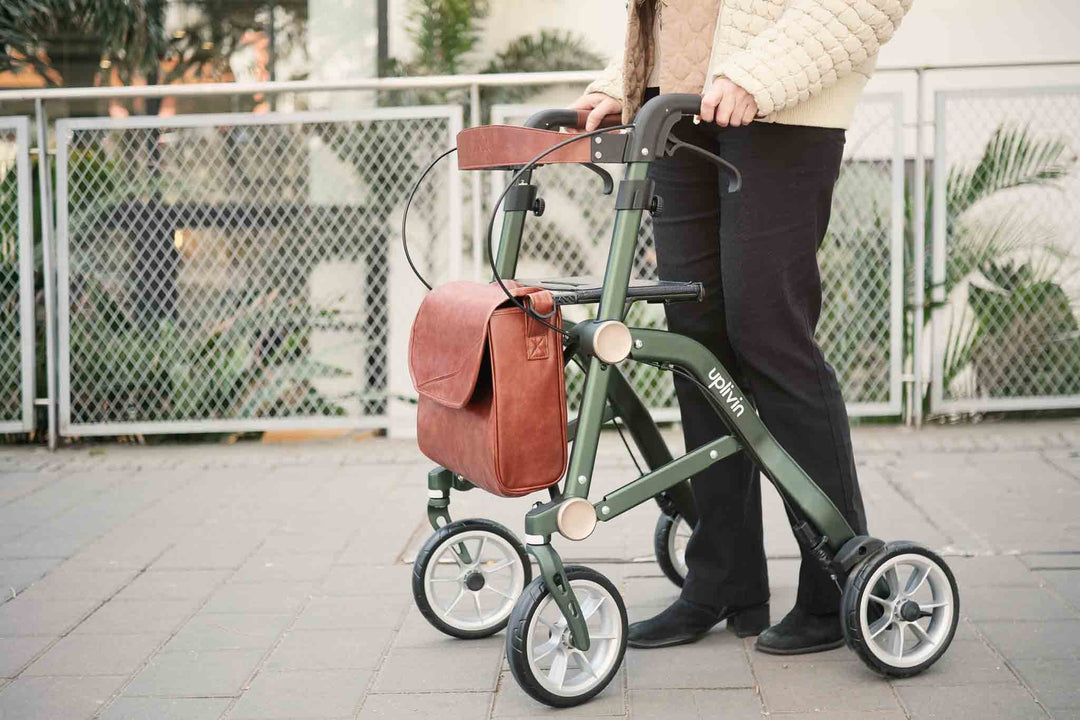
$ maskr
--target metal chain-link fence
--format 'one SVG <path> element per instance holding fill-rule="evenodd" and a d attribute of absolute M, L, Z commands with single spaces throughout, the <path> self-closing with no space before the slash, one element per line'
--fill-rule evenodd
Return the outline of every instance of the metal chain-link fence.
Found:
<path fill-rule="evenodd" d="M 818 337 L 837 372 L 852 415 L 899 414 L 902 324 L 903 161 L 901 127 L 902 120 L 900 96 L 871 95 L 863 99 L 847 137 L 843 170 L 834 195 L 832 221 L 819 257 L 825 296 Z M 522 277 L 602 275 L 614 221 L 613 199 L 600 196 L 600 180 L 586 169 L 553 164 L 533 175 L 547 206 L 544 217 L 527 222 L 518 275 Z M 679 417 L 671 376 L 648 365 L 632 364 L 627 368 L 633 385 L 658 418 L 673 419 Z M 657 269 L 650 216 L 646 213 L 634 262 L 634 277 L 657 279 Z M 627 320 L 639 327 L 665 327 L 663 305 L 636 303 Z M 498 105 L 492 109 L 492 123 L 520 124 L 540 106 Z M 493 201 L 508 178 L 504 172 L 492 176 Z M 569 319 L 584 318 L 588 308 L 571 308 Z M 609 170 L 621 172 L 621 166 L 608 166 Z M 579 382 L 578 374 L 571 373 L 572 382 Z"/>
<path fill-rule="evenodd" d="M 933 172 L 933 297 L 935 301 L 932 406 L 933 412 L 970 412 L 1080 406 L 1080 324 L 1076 315 L 1080 294 L 1080 124 L 1080 87 L 939 92 L 936 105 L 936 141 Z"/>
<path fill-rule="evenodd" d="M 0 117 L 0 433 L 33 430 L 34 370 L 34 321 L 32 180 L 29 156 L 29 120 L 24 117 Z"/>
<path fill-rule="evenodd" d="M 399 262 L 401 209 L 414 179 L 431 158 L 452 144 L 461 121 L 460 107 L 423 107 L 328 113 L 65 120 L 57 122 L 60 426 L 68 434 L 238 430 L 280 427 L 381 425 L 391 396 L 393 344 L 403 342 L 391 313 L 410 314 L 411 292 L 394 301 L 406 282 L 416 283 Z M 411 250 L 429 280 L 442 280 L 460 268 L 461 201 L 458 175 L 447 168 L 415 199 L 410 216 Z"/>

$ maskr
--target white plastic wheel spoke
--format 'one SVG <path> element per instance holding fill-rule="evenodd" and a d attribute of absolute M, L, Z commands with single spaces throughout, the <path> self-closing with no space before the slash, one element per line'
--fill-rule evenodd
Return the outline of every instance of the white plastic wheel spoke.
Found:
<path fill-rule="evenodd" d="M 870 593 L 868 595 L 868 599 L 873 601 L 884 607 L 888 608 L 890 605 L 890 601 L 877 596 Z"/>
<path fill-rule="evenodd" d="M 467 549 L 462 542 L 460 550 L 456 548 L 451 548 L 451 554 L 455 561 L 462 570 L 466 569 L 465 563 L 461 556 L 462 553 L 467 552 Z"/>
<path fill-rule="evenodd" d="M 583 617 L 586 619 L 590 618 L 600 607 L 604 602 L 608 596 L 600 596 L 595 603 L 591 607 L 587 609 L 584 606 L 582 609 Z"/>
<path fill-rule="evenodd" d="M 487 584 L 485 584 L 483 588 L 488 590 L 510 600 L 516 599 L 511 595 L 504 592 Z"/>
<path fill-rule="evenodd" d="M 594 679 L 599 679 L 599 675 L 597 674 L 588 658 L 584 652 L 577 650 L 576 653 L 582 665 L 582 669 L 586 670 Z"/>
<path fill-rule="evenodd" d="M 501 570 L 514 564 L 512 558 L 501 562 L 486 566 L 482 566 L 480 569 L 481 572 L 488 574 Z"/>
<path fill-rule="evenodd" d="M 869 628 L 870 632 L 868 636 L 872 639 L 876 637 L 888 628 L 891 623 L 891 618 L 888 616 L 884 616 L 876 621 L 874 625 Z"/>
<path fill-rule="evenodd" d="M 933 609 L 947 606 L 949 603 L 946 601 L 939 601 L 941 602 L 925 603 L 920 603 L 920 609 L 924 611 L 928 609 Z"/>
<path fill-rule="evenodd" d="M 930 572 L 931 566 L 916 566 L 909 577 L 907 583 L 904 593 L 910 595 L 914 595 L 924 583 Z"/>
<path fill-rule="evenodd" d="M 452 603 L 444 611 L 446 615 L 449 615 L 460 601 L 465 595 L 465 589 L 461 588 L 458 594 Z"/>
<path fill-rule="evenodd" d="M 546 628 L 547 628 L 550 633 L 554 635 L 560 633 L 561 631 L 556 625 L 549 621 L 541 617 L 537 617 L 537 621 Z"/>
<path fill-rule="evenodd" d="M 461 577 L 453 577 L 451 578 L 431 578 L 429 582 L 436 583 L 442 583 L 449 582 L 460 583 Z"/>
<path fill-rule="evenodd" d="M 483 613 L 480 602 L 478 593 L 472 593 L 476 612 L 477 619 L 483 621 Z"/>
<path fill-rule="evenodd" d="M 482 536 L 479 540 L 478 546 L 473 560 L 473 565 L 479 564 L 480 560 L 487 538 L 486 536 Z"/>
<path fill-rule="evenodd" d="M 560 690 L 564 684 L 568 663 L 568 652 L 564 651 L 557 654 L 548 673 L 548 679 L 555 683 Z"/>
<path fill-rule="evenodd" d="M 895 598 L 900 593 L 901 589 L 896 566 L 892 566 L 885 572 L 884 577 L 885 578 L 890 590 L 890 597 Z"/>
<path fill-rule="evenodd" d="M 618 639 L 618 635 L 612 634 L 599 634 L 589 633 L 590 640 L 613 640 Z"/>
<path fill-rule="evenodd" d="M 533 658 L 534 662 L 538 662 L 547 656 L 559 646 L 560 638 L 557 636 L 552 636 L 551 638 L 538 648 L 534 650 L 534 654 Z"/>
<path fill-rule="evenodd" d="M 893 643 L 892 653 L 895 655 L 897 660 L 901 660 L 903 656 L 904 636 L 904 626 L 901 624 L 897 624 L 896 627 L 895 639 Z"/>
<path fill-rule="evenodd" d="M 937 641 L 930 637 L 922 627 L 915 622 L 911 622 L 908 626 L 915 635 L 923 642 L 927 643 L 932 646 L 936 645 Z"/>

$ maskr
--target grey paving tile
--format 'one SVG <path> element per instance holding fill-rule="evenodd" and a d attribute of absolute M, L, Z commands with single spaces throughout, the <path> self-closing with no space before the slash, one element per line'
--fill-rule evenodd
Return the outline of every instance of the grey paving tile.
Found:
<path fill-rule="evenodd" d="M 20 596 L 0 606 L 0 636 L 45 635 L 60 635 L 76 624 L 81 618 L 92 610 L 97 603 L 92 600 L 63 600 L 33 601 Z"/>
<path fill-rule="evenodd" d="M 962 590 L 961 599 L 961 613 L 975 621 L 992 620 L 1034 620 L 1039 621 L 1055 619 L 1080 619 L 1080 612 L 1073 608 L 1054 592 L 1044 587 L 975 587 Z"/>
<path fill-rule="evenodd" d="M 728 632 L 714 632 L 701 641 L 692 645 L 650 650 L 628 648 L 626 656 L 630 685 L 635 688 L 647 689 L 652 688 L 742 688 L 753 687 L 754 681 L 744 652 L 743 641 Z"/>
<path fill-rule="evenodd" d="M 224 613 L 212 613 L 200 612 L 187 621 L 163 648 L 162 652 L 224 650 L 266 650 L 270 648 L 292 620 L 292 615 Z"/>
<path fill-rule="evenodd" d="M 217 570 L 149 570 L 140 574 L 116 596 L 116 600 L 177 600 L 206 597 L 229 575 L 229 571 Z"/>
<path fill-rule="evenodd" d="M 895 712 L 898 708 L 894 694 L 888 683 L 856 660 L 846 662 L 758 663 L 755 657 L 754 667 L 766 708 L 771 713 L 804 712 L 830 713 L 843 711 L 850 712 L 873 712 L 884 711 Z"/>
<path fill-rule="evenodd" d="M 233 720 L 255 720 L 351 717 L 358 706 L 370 679 L 371 672 L 363 670 L 339 670 L 333 671 L 260 672 L 229 715 Z"/>
<path fill-rule="evenodd" d="M 227 583 L 218 587 L 211 596 L 204 608 L 205 612 L 222 613 L 249 613 L 290 614 L 295 612 L 309 599 L 312 589 L 312 583 Z"/>
<path fill-rule="evenodd" d="M 315 554 L 311 553 L 300 554 L 272 553 L 260 551 L 246 560 L 229 580 L 234 583 L 257 582 L 280 582 L 321 581 L 330 568 L 333 557 L 328 553 Z"/>
<path fill-rule="evenodd" d="M 330 596 L 378 596 L 383 595 L 411 597 L 411 579 L 412 567 L 407 565 L 373 566 L 343 565 L 333 565 L 323 580 L 319 590 L 320 594 Z"/>
<path fill-rule="evenodd" d="M 445 634 L 430 624 L 420 613 L 413 603 L 410 596 L 408 601 L 401 599 L 402 606 L 408 603 L 405 619 L 395 636 L 393 642 L 394 648 L 420 648 L 429 647 L 434 648 L 447 647 L 460 644 L 460 640 Z M 488 644 L 505 646 L 505 635 L 500 632 L 490 637 L 467 641 L 471 644 Z"/>
<path fill-rule="evenodd" d="M 28 676 L 61 676 L 131 675 L 150 656 L 162 641 L 161 635 L 114 635 L 105 640 L 99 636 L 71 634 L 62 639 L 23 672 Z"/>
<path fill-rule="evenodd" d="M 1052 708 L 1067 708 L 1080 709 L 1080 659 L 1056 660 L 1034 659 L 1036 660 L 1016 660 L 1014 665 L 1044 704 Z"/>
<path fill-rule="evenodd" d="M 1080 570 L 1080 551 L 1075 552 L 1044 554 L 1035 553 L 1031 554 L 1024 554 L 1019 556 L 1026 566 L 1033 570 L 1056 569 L 1069 569 Z"/>
<path fill-rule="evenodd" d="M 1040 584 L 1040 578 L 1016 555 L 996 555 L 994 556 L 959 557 L 950 557 L 945 560 L 955 576 L 962 593 L 968 588 L 975 587 L 1024 586 L 1036 586 Z"/>
<path fill-rule="evenodd" d="M 704 690 L 640 689 L 632 688 L 628 696 L 633 719 L 638 720 L 669 720 L 673 718 L 703 720 L 722 718 L 726 720 L 757 720 L 762 717 L 760 699 L 753 689 Z"/>
<path fill-rule="evenodd" d="M 157 570 L 168 569 L 234 569 L 240 566 L 256 549 L 262 541 L 263 534 L 254 532 L 237 532 L 228 534 L 218 533 L 190 537 L 180 541 L 166 551 L 153 563 L 152 568 Z"/>
<path fill-rule="evenodd" d="M 1049 584 L 1068 602 L 1075 608 L 1080 609 L 1080 570 L 1054 570 L 1038 572 L 1039 576 Z"/>
<path fill-rule="evenodd" d="M 111 635 L 132 634 L 168 634 L 181 625 L 186 618 L 198 607 L 198 600 L 124 600 L 114 599 L 99 608 L 72 632 L 79 634 Z"/>
<path fill-rule="evenodd" d="M 121 685 L 125 677 L 21 677 L 0 691 L 0 718 L 7 720 L 79 720 L 92 717 Z"/>
<path fill-rule="evenodd" d="M 969 686 L 935 687 L 899 687 L 897 692 L 910 714 L 912 720 L 967 718 L 977 718 L 981 720 L 1045 720 L 1046 714 L 1021 685 L 996 684 L 981 687 L 976 690 Z"/>
<path fill-rule="evenodd" d="M 492 693 L 476 692 L 474 693 L 429 693 L 413 695 L 388 695 L 370 694 L 365 698 L 362 709 L 358 717 L 362 720 L 427 720 L 435 716 L 443 720 L 475 720 L 486 718 L 492 699 Z"/>
<path fill-rule="evenodd" d="M 21 637 L 0 637 L 0 678 L 12 677 L 57 638 L 49 636 L 23 636 Z"/>
<path fill-rule="evenodd" d="M 395 627 L 400 621 L 405 609 L 399 599 L 383 596 L 370 596 L 366 597 L 313 597 L 298 618 L 295 628 L 308 630 L 317 629 L 350 629 Z"/>
<path fill-rule="evenodd" d="M 267 670 L 296 670 L 375 669 L 384 653 L 393 634 L 390 629 L 364 629 L 360 630 L 320 630 L 316 631 L 294 630 L 287 634 L 264 665 Z"/>
<path fill-rule="evenodd" d="M 217 651 L 159 653 L 149 663 L 124 690 L 123 695 L 130 697 L 144 696 L 155 697 L 218 697 L 239 695 L 246 682 L 262 657 L 262 650 L 224 650 Z"/>
<path fill-rule="evenodd" d="M 518 685 L 507 669 L 502 672 L 499 682 L 499 689 L 495 699 L 492 717 L 502 720 L 506 718 L 549 717 L 561 717 L 561 711 L 552 709 L 528 696 Z M 618 716 L 624 716 L 627 712 L 623 690 L 625 683 L 625 669 L 621 669 L 603 691 L 587 703 L 575 707 L 568 712 L 578 717 L 586 718 Z"/>
<path fill-rule="evenodd" d="M 954 640 L 948 650 L 935 664 L 918 675 L 908 678 L 892 680 L 894 685 L 944 686 L 949 685 L 984 685 L 994 683 L 1015 683 L 1015 677 L 1000 658 L 982 642 L 978 640 Z"/>
<path fill-rule="evenodd" d="M 93 569 L 69 561 L 57 567 L 43 578 L 26 589 L 23 596 L 27 599 L 38 600 L 104 600 L 128 583 L 135 575 L 135 571 L 126 569 Z"/>
<path fill-rule="evenodd" d="M 993 645 L 1009 660 L 1032 659 L 1080 659 L 1080 620 L 1058 620 L 1041 622 L 995 621 L 986 621 L 978 623 L 979 628 Z"/>
<path fill-rule="evenodd" d="M 228 698 L 138 698 L 120 697 L 110 704 L 102 714 L 100 720 L 217 720 L 232 700 Z"/>
<path fill-rule="evenodd" d="M 55 558 L 27 558 L 25 559 L 0 559 L 0 595 L 5 599 L 22 592 L 28 586 L 37 581 L 61 561 Z"/>
<path fill-rule="evenodd" d="M 502 648 L 487 646 L 476 646 L 470 643 L 459 643 L 455 646 L 436 650 L 411 648 L 393 649 L 384 661 L 373 686 L 372 691 L 382 693 L 485 691 L 494 691 L 502 655 Z"/>

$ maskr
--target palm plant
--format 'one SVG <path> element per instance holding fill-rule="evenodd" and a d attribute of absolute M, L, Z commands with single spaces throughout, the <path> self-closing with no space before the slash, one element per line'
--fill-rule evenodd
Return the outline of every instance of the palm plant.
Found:
<path fill-rule="evenodd" d="M 946 187 L 946 267 L 938 295 L 946 301 L 928 304 L 924 321 L 940 308 L 951 308 L 944 344 L 943 386 L 961 383 L 966 394 L 1020 395 L 1057 394 L 1048 379 L 1073 374 L 1060 368 L 1063 360 L 1080 361 L 1080 348 L 1062 347 L 1076 331 L 1076 321 L 1060 283 L 1069 267 L 1068 253 L 1057 245 L 1054 231 L 1017 213 L 1015 204 L 1041 189 L 1060 190 L 1062 181 L 1074 170 L 1077 159 L 1061 138 L 1039 138 L 1029 128 L 1003 125 L 994 130 L 976 163 L 948 169 Z M 924 218 L 930 239 L 931 215 Z"/>
<path fill-rule="evenodd" d="M 0 57 L 0 72 L 33 69 L 48 85 L 90 86 L 103 60 L 117 69 L 126 84 L 138 73 L 156 80 L 158 62 L 165 50 L 164 27 L 166 0 L 5 0 L 0 5 L 0 43 L 5 51 Z"/>

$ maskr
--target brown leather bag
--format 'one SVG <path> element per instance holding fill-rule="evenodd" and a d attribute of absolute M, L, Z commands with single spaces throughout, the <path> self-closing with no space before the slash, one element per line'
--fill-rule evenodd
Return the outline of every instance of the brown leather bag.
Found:
<path fill-rule="evenodd" d="M 520 496 L 554 485 L 563 474 L 567 460 L 567 420 L 561 336 L 514 305 L 497 284 L 454 282 L 439 286 L 425 296 L 412 327 L 409 350 L 410 376 L 419 395 L 417 433 L 420 450 L 429 458 L 487 491 L 503 496 Z M 561 328 L 561 318 L 550 292 L 505 281 L 513 294 L 543 317 L 552 312 L 548 322 Z"/>

